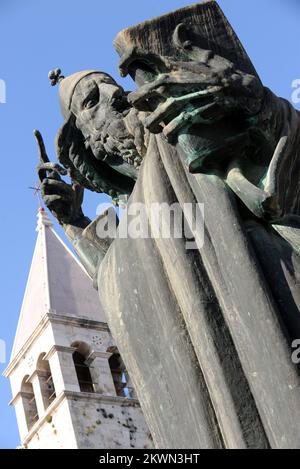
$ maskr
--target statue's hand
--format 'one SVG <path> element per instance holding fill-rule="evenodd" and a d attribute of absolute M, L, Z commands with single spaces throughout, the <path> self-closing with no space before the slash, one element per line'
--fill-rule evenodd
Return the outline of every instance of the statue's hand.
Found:
<path fill-rule="evenodd" d="M 187 62 L 173 64 L 170 72 L 160 74 L 157 79 L 144 85 L 137 91 L 130 94 L 128 98 L 132 105 L 143 111 L 152 111 L 143 124 L 151 133 L 158 133 L 162 132 L 169 140 L 182 129 L 197 123 L 201 124 L 210 125 L 233 113 L 245 118 L 255 115 L 261 110 L 264 96 L 264 88 L 257 77 L 236 70 L 231 62 L 220 57 L 214 56 L 205 63 Z"/>
<path fill-rule="evenodd" d="M 74 224 L 84 216 L 81 207 L 83 199 L 83 188 L 77 184 L 72 185 L 68 184 L 63 181 L 49 178 L 45 178 L 41 183 L 41 195 L 46 206 L 61 224 Z"/>
<path fill-rule="evenodd" d="M 67 171 L 59 165 L 50 162 L 46 153 L 43 141 L 41 135 L 38 131 L 34 132 L 38 144 L 40 156 L 40 163 L 37 168 L 38 175 L 41 183 L 41 195 L 46 206 L 61 224 L 74 224 L 84 217 L 81 207 L 83 200 L 83 188 L 77 184 L 68 184 L 62 180 L 61 175 L 66 175 Z"/>

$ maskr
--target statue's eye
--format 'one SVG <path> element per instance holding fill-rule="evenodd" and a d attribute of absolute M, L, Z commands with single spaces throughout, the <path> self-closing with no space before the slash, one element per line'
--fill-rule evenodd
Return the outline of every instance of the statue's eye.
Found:
<path fill-rule="evenodd" d="M 100 95 L 99 94 L 99 88 L 97 87 L 95 87 L 84 101 L 83 104 L 83 109 L 89 109 L 93 107 L 97 104 L 98 104 Z"/>

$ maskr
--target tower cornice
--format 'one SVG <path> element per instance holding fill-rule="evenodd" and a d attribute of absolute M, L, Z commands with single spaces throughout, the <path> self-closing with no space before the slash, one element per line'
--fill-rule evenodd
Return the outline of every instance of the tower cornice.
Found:
<path fill-rule="evenodd" d="M 60 324 L 71 325 L 75 327 L 81 328 L 82 327 L 99 331 L 109 332 L 109 328 L 107 324 L 103 322 L 100 322 L 79 317 L 71 317 L 60 313 L 54 312 L 52 311 L 45 314 L 36 328 L 16 355 L 12 359 L 7 367 L 2 374 L 8 378 L 19 362 L 26 354 L 36 340 L 46 328 L 50 324 Z"/>

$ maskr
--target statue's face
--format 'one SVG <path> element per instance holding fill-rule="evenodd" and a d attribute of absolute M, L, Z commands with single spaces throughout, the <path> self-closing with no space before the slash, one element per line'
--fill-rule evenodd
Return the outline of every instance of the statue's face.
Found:
<path fill-rule="evenodd" d="M 82 132 L 85 142 L 85 146 L 90 148 L 95 158 L 105 162 L 119 172 L 134 179 L 137 177 L 136 163 L 140 161 L 140 157 L 136 149 L 134 137 L 130 132 L 126 123 L 126 117 L 132 108 L 127 101 L 127 96 L 122 87 L 118 86 L 116 82 L 111 78 L 104 74 L 95 73 L 87 76 L 78 83 L 75 89 L 71 105 L 71 111 L 76 117 L 76 127 Z"/>

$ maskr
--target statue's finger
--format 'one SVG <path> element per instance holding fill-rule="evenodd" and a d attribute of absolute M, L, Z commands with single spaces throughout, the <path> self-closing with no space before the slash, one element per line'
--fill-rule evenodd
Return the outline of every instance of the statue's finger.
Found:
<path fill-rule="evenodd" d="M 45 145 L 41 134 L 38 130 L 34 130 L 34 135 L 36 139 L 39 152 L 39 158 L 42 164 L 43 163 L 47 163 L 50 161 L 46 152 Z"/>
<path fill-rule="evenodd" d="M 84 188 L 78 184 L 76 183 L 73 184 L 73 189 L 75 192 L 75 196 L 77 201 L 79 205 L 82 205 L 84 194 Z"/>
<path fill-rule="evenodd" d="M 81 185 L 77 183 L 73 183 L 72 187 L 76 194 L 81 195 L 82 193 L 83 195 L 84 189 Z"/>
<path fill-rule="evenodd" d="M 200 92 L 204 94 L 214 92 L 215 89 L 222 90 L 224 87 L 217 77 L 205 76 L 198 76 L 191 73 L 178 72 L 175 74 L 163 74 L 156 80 L 143 86 L 136 91 L 129 93 L 128 98 L 128 102 L 133 106 L 140 111 L 149 111 L 149 99 L 154 98 L 166 99 L 174 96 L 183 94 L 182 89 L 183 85 L 189 85 L 189 89 L 192 87 Z M 174 94 L 177 88 L 180 87 L 176 94 Z"/>
<path fill-rule="evenodd" d="M 41 169 L 41 170 L 54 171 L 58 173 L 63 176 L 67 175 L 67 170 L 61 166 L 57 163 L 48 162 L 46 163 L 41 164 L 38 166 L 38 170 Z"/>
<path fill-rule="evenodd" d="M 51 194 L 53 195 L 45 195 L 43 198 L 45 205 L 49 208 L 56 202 L 64 200 L 62 198 L 62 196 L 55 194 Z"/>
<path fill-rule="evenodd" d="M 222 110 L 220 108 L 216 103 L 211 103 L 202 107 L 194 109 L 193 111 L 183 111 L 166 125 L 163 129 L 163 133 L 170 143 L 174 137 L 176 137 L 181 129 L 191 125 L 196 124 L 210 125 L 221 119 L 223 116 Z"/>
<path fill-rule="evenodd" d="M 153 133 L 159 133 L 159 124 L 163 123 L 164 125 L 168 125 L 169 122 L 177 117 L 184 109 L 187 105 L 189 107 L 191 113 L 191 104 L 193 101 L 197 101 L 197 105 L 195 105 L 195 109 L 199 109 L 198 113 L 208 113 L 208 109 L 214 108 L 214 96 L 222 89 L 219 87 L 214 87 L 209 89 L 187 94 L 179 97 L 169 98 L 163 103 L 158 106 L 156 110 L 145 119 L 145 127 Z M 203 101 L 203 105 L 201 107 L 201 101 Z"/>
<path fill-rule="evenodd" d="M 63 175 L 67 175 L 67 170 L 62 167 L 56 163 L 52 163 L 48 162 L 46 163 L 40 164 L 37 168 L 38 175 L 41 182 L 46 178 L 49 172 L 52 173 L 52 177 L 55 179 L 59 180 L 60 179 L 60 175 L 65 176 Z"/>
<path fill-rule="evenodd" d="M 164 84 L 164 86 L 169 79 L 168 75 L 163 75 L 156 80 L 141 87 L 139 90 L 129 93 L 127 98 L 130 104 L 140 111 L 149 111 L 149 105 L 148 100 L 154 97 L 158 97 L 156 96 L 163 91 L 158 89 Z"/>
<path fill-rule="evenodd" d="M 71 186 L 63 181 L 64 180 L 58 180 L 50 178 L 45 178 L 42 183 L 41 186 L 41 188 L 51 187 L 52 189 L 55 188 L 58 190 L 59 190 L 70 193 L 71 191 L 72 193 L 72 186 Z"/>

